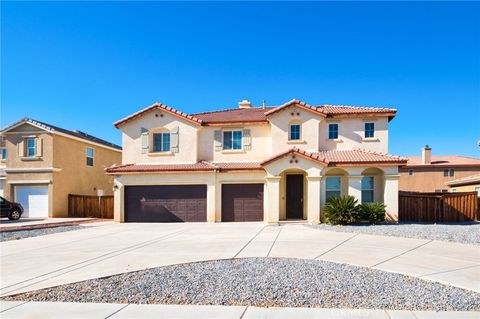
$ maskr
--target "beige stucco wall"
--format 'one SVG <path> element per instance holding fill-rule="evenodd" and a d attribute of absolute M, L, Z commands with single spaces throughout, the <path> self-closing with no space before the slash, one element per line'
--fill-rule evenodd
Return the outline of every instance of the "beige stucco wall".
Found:
<path fill-rule="evenodd" d="M 153 110 L 140 117 L 129 121 L 118 128 L 122 131 L 122 143 L 124 151 L 122 161 L 123 164 L 139 163 L 190 163 L 197 162 L 198 158 L 198 150 L 197 125 L 165 111 L 157 110 Z M 179 127 L 179 151 L 176 153 L 160 154 L 150 153 L 142 153 L 142 144 L 141 137 L 142 127 L 150 131 L 156 129 L 164 128 L 170 130 L 175 127 Z M 150 150 L 151 148 L 151 137 L 150 139 Z"/>
<path fill-rule="evenodd" d="M 59 172 L 54 173 L 53 188 L 53 215 L 57 217 L 68 215 L 68 194 L 91 195 L 97 195 L 99 190 L 103 190 L 103 195 L 113 195 L 113 177 L 106 174 L 104 169 L 114 164 L 120 165 L 121 161 L 121 152 L 89 143 L 57 135 L 55 135 L 53 141 L 53 165 L 57 168 L 61 168 Z M 86 151 L 87 147 L 94 149 L 94 166 L 86 166 Z"/>
<path fill-rule="evenodd" d="M 437 189 L 443 189 L 448 190 L 450 187 L 444 183 L 457 179 L 480 173 L 480 168 L 462 168 L 458 167 L 454 168 L 455 172 L 453 177 L 444 177 L 443 168 L 413 168 L 413 175 L 408 175 L 408 168 L 401 168 L 399 172 L 400 177 L 399 182 L 399 189 L 405 191 L 429 192 L 433 192 Z"/>
<path fill-rule="evenodd" d="M 323 121 L 323 117 L 306 110 L 296 107 L 288 107 L 288 108 L 273 114 L 268 119 L 271 124 L 271 148 L 274 154 L 280 153 L 295 146 L 305 150 L 315 152 L 319 150 L 319 132 L 320 122 Z M 301 134 L 300 141 L 289 141 L 289 124 L 301 124 Z"/>
<path fill-rule="evenodd" d="M 321 150 L 348 149 L 357 148 L 386 153 L 388 152 L 388 117 L 372 117 L 370 118 L 350 118 L 328 119 L 320 122 L 319 146 Z M 328 125 L 331 123 L 339 123 L 339 140 L 333 141 L 328 139 Z M 375 136 L 371 139 L 364 139 L 364 126 L 366 122 L 371 122 L 375 123 Z"/>
<path fill-rule="evenodd" d="M 223 127 L 219 126 L 204 126 L 199 129 L 199 146 L 198 150 L 199 154 L 199 160 L 214 161 L 214 162 L 233 161 L 262 161 L 271 156 L 271 133 L 269 124 L 261 124 L 257 125 L 233 126 L 227 126 Z M 216 151 L 214 141 L 214 132 L 218 130 L 231 130 L 234 129 L 250 129 L 251 135 L 251 150 L 234 150 Z"/>

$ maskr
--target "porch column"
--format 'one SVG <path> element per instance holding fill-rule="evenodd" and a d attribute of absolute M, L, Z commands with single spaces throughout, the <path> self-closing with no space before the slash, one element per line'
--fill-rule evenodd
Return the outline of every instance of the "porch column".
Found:
<path fill-rule="evenodd" d="M 212 179 L 212 180 L 207 183 L 207 222 L 209 222 L 214 223 L 216 219 L 216 195 L 215 178 Z"/>
<path fill-rule="evenodd" d="M 320 223 L 320 184 L 322 177 L 320 176 L 307 176 L 307 183 L 308 181 L 307 188 L 308 192 L 307 197 L 307 219 L 310 224 L 316 224 Z"/>
<path fill-rule="evenodd" d="M 385 181 L 384 186 L 384 203 L 386 207 L 387 214 L 394 220 L 398 220 L 398 183 L 399 175 L 385 175 L 384 177 Z"/>
<path fill-rule="evenodd" d="M 267 183 L 266 184 L 266 197 L 265 195 L 267 205 L 266 210 L 264 216 L 264 221 L 268 223 L 278 223 L 279 221 L 280 207 L 279 202 L 280 204 L 280 182 L 281 176 L 272 176 L 266 178 Z"/>
<path fill-rule="evenodd" d="M 361 175 L 349 175 L 348 178 L 348 195 L 352 196 L 358 200 L 358 203 L 361 203 L 361 180 L 363 176 Z"/>
<path fill-rule="evenodd" d="M 117 222 L 124 222 L 124 189 L 125 189 L 124 185 L 114 180 L 114 221 Z"/>

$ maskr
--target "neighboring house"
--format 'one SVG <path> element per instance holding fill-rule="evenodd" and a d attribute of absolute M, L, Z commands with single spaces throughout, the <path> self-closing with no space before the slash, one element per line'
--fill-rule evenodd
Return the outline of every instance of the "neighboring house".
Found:
<path fill-rule="evenodd" d="M 115 177 L 115 197 L 114 212 L 116 221 L 262 221 L 274 223 L 288 219 L 304 219 L 315 224 L 320 221 L 321 208 L 328 197 L 348 194 L 357 198 L 359 202 L 384 202 L 390 215 L 396 219 L 398 207 L 398 166 L 407 163 L 405 159 L 388 154 L 388 123 L 396 114 L 396 109 L 341 106 L 311 106 L 296 99 L 277 107 L 254 107 L 245 99 L 239 103 L 239 108 L 194 114 L 189 115 L 162 104 L 156 103 L 114 123 L 123 135 L 123 165 L 109 168 L 107 172 Z"/>
<path fill-rule="evenodd" d="M 467 192 L 476 191 L 479 197 L 480 197 L 480 172 L 479 174 L 475 174 L 470 176 L 460 178 L 450 181 L 446 183 L 450 188 L 450 192 Z"/>
<path fill-rule="evenodd" d="M 1 161 L 6 164 L 4 194 L 7 199 L 20 202 L 25 210 L 23 217 L 66 217 L 68 213 L 68 194 L 95 195 L 108 195 L 113 193 L 113 181 L 111 177 L 105 174 L 105 168 L 121 162 L 121 147 L 79 131 L 71 131 L 28 118 L 25 118 L 1 130 L 1 134 L 5 140 L 5 159 Z"/>
<path fill-rule="evenodd" d="M 403 191 L 428 192 L 449 192 L 449 185 L 448 183 L 456 179 L 467 177 L 480 173 L 480 159 L 476 158 L 461 156 L 432 156 L 430 147 L 427 146 L 422 149 L 422 156 L 414 157 L 408 157 L 408 161 L 406 165 L 400 167 L 399 171 L 400 175 L 399 185 L 399 189 Z"/>

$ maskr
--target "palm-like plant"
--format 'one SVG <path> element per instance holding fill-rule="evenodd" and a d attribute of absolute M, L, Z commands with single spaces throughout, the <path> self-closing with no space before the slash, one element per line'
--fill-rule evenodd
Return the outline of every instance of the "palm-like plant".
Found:
<path fill-rule="evenodd" d="M 358 206 L 358 218 L 361 220 L 366 220 L 376 224 L 380 223 L 385 221 L 386 209 L 386 205 L 382 203 L 378 203 L 376 202 L 374 203 L 364 203 Z"/>
<path fill-rule="evenodd" d="M 348 224 L 353 222 L 357 220 L 358 216 L 357 201 L 353 196 L 344 196 L 340 197 L 332 197 L 328 199 L 326 204 L 323 210 L 324 221 L 328 223 L 335 224 Z"/>

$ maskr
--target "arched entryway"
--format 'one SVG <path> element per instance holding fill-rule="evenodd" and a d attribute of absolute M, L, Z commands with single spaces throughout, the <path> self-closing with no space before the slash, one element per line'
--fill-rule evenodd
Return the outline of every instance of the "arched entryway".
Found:
<path fill-rule="evenodd" d="M 306 179 L 307 175 L 305 171 L 298 169 L 291 169 L 282 172 L 280 182 L 281 195 L 280 198 L 280 220 L 303 220 L 307 218 L 307 190 L 308 184 Z"/>
<path fill-rule="evenodd" d="M 361 190 L 361 202 L 365 203 L 370 202 L 377 202 L 384 203 L 384 172 L 380 169 L 375 167 L 371 167 L 362 171 Z"/>

